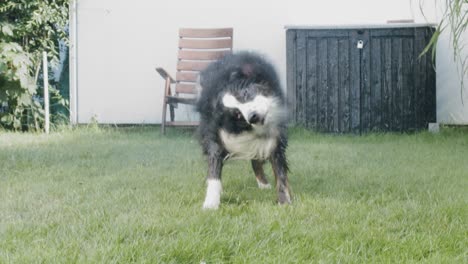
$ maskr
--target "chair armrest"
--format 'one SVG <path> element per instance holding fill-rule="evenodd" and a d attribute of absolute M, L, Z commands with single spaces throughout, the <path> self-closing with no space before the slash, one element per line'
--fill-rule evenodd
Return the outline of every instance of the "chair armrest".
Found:
<path fill-rule="evenodd" d="M 174 77 L 173 79 L 166 70 L 162 68 L 158 67 L 157 69 L 156 67 L 156 71 L 160 74 L 162 78 L 166 80 L 168 78 L 169 78 L 171 83 L 175 83 Z"/>

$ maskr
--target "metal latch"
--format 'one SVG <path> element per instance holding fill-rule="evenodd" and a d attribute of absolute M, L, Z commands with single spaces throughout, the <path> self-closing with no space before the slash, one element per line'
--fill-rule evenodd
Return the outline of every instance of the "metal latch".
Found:
<path fill-rule="evenodd" d="M 358 40 L 357 43 L 357 47 L 358 49 L 362 49 L 364 45 L 364 44 L 363 40 Z"/>

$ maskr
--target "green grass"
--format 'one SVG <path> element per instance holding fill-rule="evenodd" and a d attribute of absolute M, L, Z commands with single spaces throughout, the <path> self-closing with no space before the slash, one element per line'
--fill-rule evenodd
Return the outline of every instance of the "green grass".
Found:
<path fill-rule="evenodd" d="M 439 134 L 420 133 L 411 135 L 389 134 L 373 134 L 365 136 L 336 136 L 315 134 L 299 129 L 291 131 L 288 155 L 291 169 L 290 178 L 294 199 L 292 206 L 277 206 L 275 190 L 258 190 L 248 161 L 227 162 L 223 175 L 224 191 L 219 211 L 205 211 L 201 209 L 205 191 L 204 181 L 206 166 L 196 139 L 189 132 L 171 131 L 169 136 L 161 137 L 158 128 L 135 128 L 81 128 L 56 132 L 50 135 L 0 132 L 0 263 L 201 263 L 399 263 L 468 263 L 468 233 L 468 131 L 445 129 Z M 268 167 L 269 180 L 272 174 Z"/>

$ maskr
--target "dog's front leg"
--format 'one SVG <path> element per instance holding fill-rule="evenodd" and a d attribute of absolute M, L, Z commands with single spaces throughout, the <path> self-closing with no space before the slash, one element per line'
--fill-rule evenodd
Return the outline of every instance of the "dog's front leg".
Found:
<path fill-rule="evenodd" d="M 251 162 L 256 178 L 258 186 L 261 189 L 270 189 L 271 187 L 266 178 L 265 173 L 263 167 L 264 161 L 260 160 L 252 160 Z"/>
<path fill-rule="evenodd" d="M 291 203 L 291 199 L 289 187 L 287 174 L 288 168 L 287 162 L 284 151 L 285 148 L 279 146 L 274 152 L 270 159 L 275 177 L 276 181 L 276 187 L 278 195 L 278 203 L 280 204 Z"/>
<path fill-rule="evenodd" d="M 207 186 L 207 190 L 205 200 L 203 205 L 203 209 L 218 209 L 220 203 L 220 199 L 222 190 L 221 177 L 221 173 L 223 164 L 222 160 L 221 151 L 214 151 L 208 155 L 208 167 Z"/>

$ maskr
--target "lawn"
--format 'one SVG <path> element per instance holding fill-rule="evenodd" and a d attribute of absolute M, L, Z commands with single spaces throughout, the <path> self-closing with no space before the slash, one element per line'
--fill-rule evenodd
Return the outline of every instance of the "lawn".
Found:
<path fill-rule="evenodd" d="M 0 132 L 0 263 L 249 263 L 468 263 L 468 131 L 445 128 L 440 134 L 421 133 L 413 134 L 372 134 L 364 136 L 337 136 L 316 134 L 300 129 L 291 129 L 288 153 L 291 168 L 290 179 L 294 200 L 292 206 L 277 206 L 275 190 L 258 190 L 249 162 L 233 161 L 226 163 L 223 176 L 224 191 L 219 211 L 205 211 L 201 209 L 205 191 L 204 181 L 206 166 L 196 139 L 190 131 L 172 131 L 164 138 L 156 127 L 116 128 L 87 127 L 61 130 L 48 135 Z M 267 168 L 268 176 L 272 180 L 271 168 Z"/>

